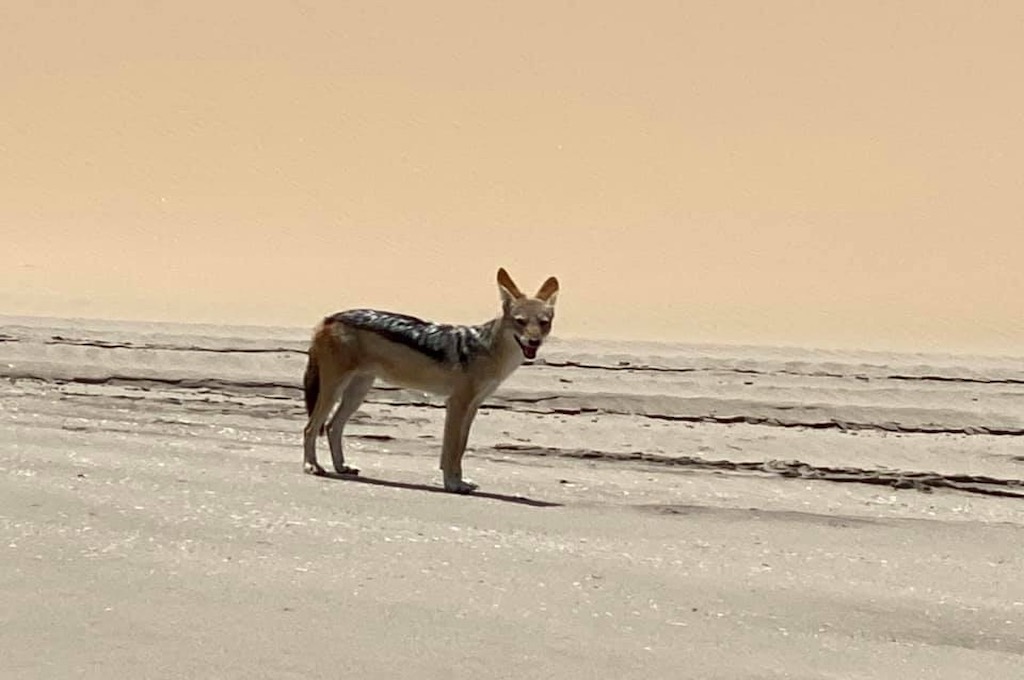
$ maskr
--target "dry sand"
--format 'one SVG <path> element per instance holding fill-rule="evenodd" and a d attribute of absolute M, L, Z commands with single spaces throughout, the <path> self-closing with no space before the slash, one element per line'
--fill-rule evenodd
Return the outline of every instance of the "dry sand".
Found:
<path fill-rule="evenodd" d="M 0 321 L 0 507 L 0 677 L 7 678 L 307 678 L 314 677 L 505 678 L 1020 678 L 1024 672 L 1024 487 L 1024 396 L 1024 369 L 1020 360 L 593 342 L 553 342 L 536 365 L 522 368 L 482 412 L 473 431 L 466 469 L 483 491 L 468 498 L 438 492 L 437 458 L 442 414 L 435 400 L 401 390 L 377 389 L 349 429 L 348 456 L 364 475 L 353 481 L 302 475 L 299 435 L 304 419 L 297 386 L 304 362 L 305 331 L 7 318 Z"/>

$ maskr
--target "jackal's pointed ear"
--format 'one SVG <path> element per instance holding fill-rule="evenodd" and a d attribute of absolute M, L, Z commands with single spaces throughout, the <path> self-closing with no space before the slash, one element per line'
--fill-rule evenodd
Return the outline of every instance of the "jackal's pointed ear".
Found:
<path fill-rule="evenodd" d="M 507 309 L 513 301 L 525 297 L 504 268 L 499 268 L 497 275 L 497 281 L 502 300 L 503 308 Z"/>
<path fill-rule="evenodd" d="M 554 306 L 559 288 L 558 280 L 553 276 L 547 279 L 538 291 L 535 297 L 543 301 L 549 306 Z"/>

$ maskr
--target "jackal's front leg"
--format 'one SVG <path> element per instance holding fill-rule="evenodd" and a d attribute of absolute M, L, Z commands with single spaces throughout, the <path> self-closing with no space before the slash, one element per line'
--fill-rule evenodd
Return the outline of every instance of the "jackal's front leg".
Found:
<path fill-rule="evenodd" d="M 443 472 L 444 487 L 447 491 L 465 494 L 476 490 L 479 486 L 462 477 L 462 458 L 467 444 L 469 432 L 478 406 L 478 400 L 456 393 L 450 397 L 447 403 L 446 416 L 440 466 Z"/>

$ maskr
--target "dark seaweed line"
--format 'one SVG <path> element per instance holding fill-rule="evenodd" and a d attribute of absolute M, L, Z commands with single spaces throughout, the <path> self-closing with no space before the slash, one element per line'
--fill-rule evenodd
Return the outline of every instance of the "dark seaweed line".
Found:
<path fill-rule="evenodd" d="M 280 353 L 305 355 L 307 351 L 287 348 L 216 348 L 191 345 L 181 345 L 154 343 L 144 343 L 118 342 L 98 340 L 83 340 L 58 336 L 53 336 L 43 343 L 49 345 L 65 345 L 91 347 L 106 349 L 150 350 L 219 353 L 281 354 Z"/>
<path fill-rule="evenodd" d="M 294 392 L 299 392 L 300 388 L 295 384 L 266 381 L 254 381 L 226 380 L 214 378 L 165 378 L 117 375 L 110 375 L 97 377 L 85 376 L 51 377 L 25 372 L 0 372 L 0 376 L 13 381 L 20 380 L 34 380 L 59 384 L 114 385 L 139 386 L 164 386 L 196 390 L 207 389 L 243 388 L 248 389 L 270 389 Z M 225 396 L 231 396 L 231 392 L 224 392 Z"/>
<path fill-rule="evenodd" d="M 1003 379 L 967 378 L 936 375 L 927 375 L 917 376 L 898 374 L 871 376 L 859 373 L 844 374 L 821 371 L 797 371 L 786 369 L 775 371 L 764 371 L 756 369 L 730 368 L 726 367 L 716 368 L 703 368 L 683 367 L 675 368 L 654 366 L 642 364 L 621 364 L 616 366 L 570 361 L 561 362 L 544 360 L 539 364 L 554 368 L 581 368 L 589 370 L 612 371 L 681 373 L 720 372 L 762 376 L 785 375 L 801 377 L 869 380 L 883 380 L 962 383 L 969 384 L 993 384 L 1024 385 L 1024 379 L 1008 378 Z"/>
<path fill-rule="evenodd" d="M 885 376 L 884 379 L 899 381 L 947 382 L 952 383 L 989 384 L 1024 385 L 1024 379 L 1007 378 L 1001 379 L 964 378 L 936 375 L 910 376 L 897 374 Z"/>
<path fill-rule="evenodd" d="M 988 476 L 934 473 L 883 469 L 871 470 L 849 467 L 814 466 L 797 460 L 782 460 L 739 462 L 728 460 L 711 460 L 690 456 L 675 457 L 638 452 L 620 453 L 573 449 L 563 449 L 516 444 L 496 444 L 493 449 L 500 452 L 510 452 L 521 455 L 596 460 L 616 462 L 639 462 L 651 464 L 705 470 L 762 473 L 800 479 L 887 486 L 896 489 L 914 489 L 927 493 L 937 488 L 948 488 L 975 494 L 1024 499 L 1024 480 L 996 478 Z"/>
<path fill-rule="evenodd" d="M 981 426 L 947 427 L 907 426 L 892 422 L 880 423 L 870 423 L 834 420 L 818 421 L 789 421 L 767 416 L 749 416 L 745 415 L 729 416 L 682 416 L 666 414 L 639 414 L 645 417 L 657 420 L 699 422 L 707 422 L 719 424 L 744 424 L 788 428 L 829 429 L 844 431 L 880 431 L 904 434 L 944 434 L 1000 436 L 1024 436 L 1024 428 L 1008 428 Z"/>

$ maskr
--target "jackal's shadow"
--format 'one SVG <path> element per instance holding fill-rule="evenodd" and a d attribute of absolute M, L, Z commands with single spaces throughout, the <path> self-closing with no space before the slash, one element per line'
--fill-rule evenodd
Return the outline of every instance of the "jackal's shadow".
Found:
<path fill-rule="evenodd" d="M 356 475 L 344 475 L 333 472 L 325 471 L 322 478 L 351 483 L 358 483 L 400 489 L 411 490 L 450 495 L 454 495 L 439 486 L 395 481 L 369 477 L 362 474 Z M 478 490 L 464 496 L 468 498 L 481 498 L 540 508 L 553 507 L 563 507 L 563 504 L 559 503 L 539 500 L 521 496 L 515 496 L 482 491 Z"/>

